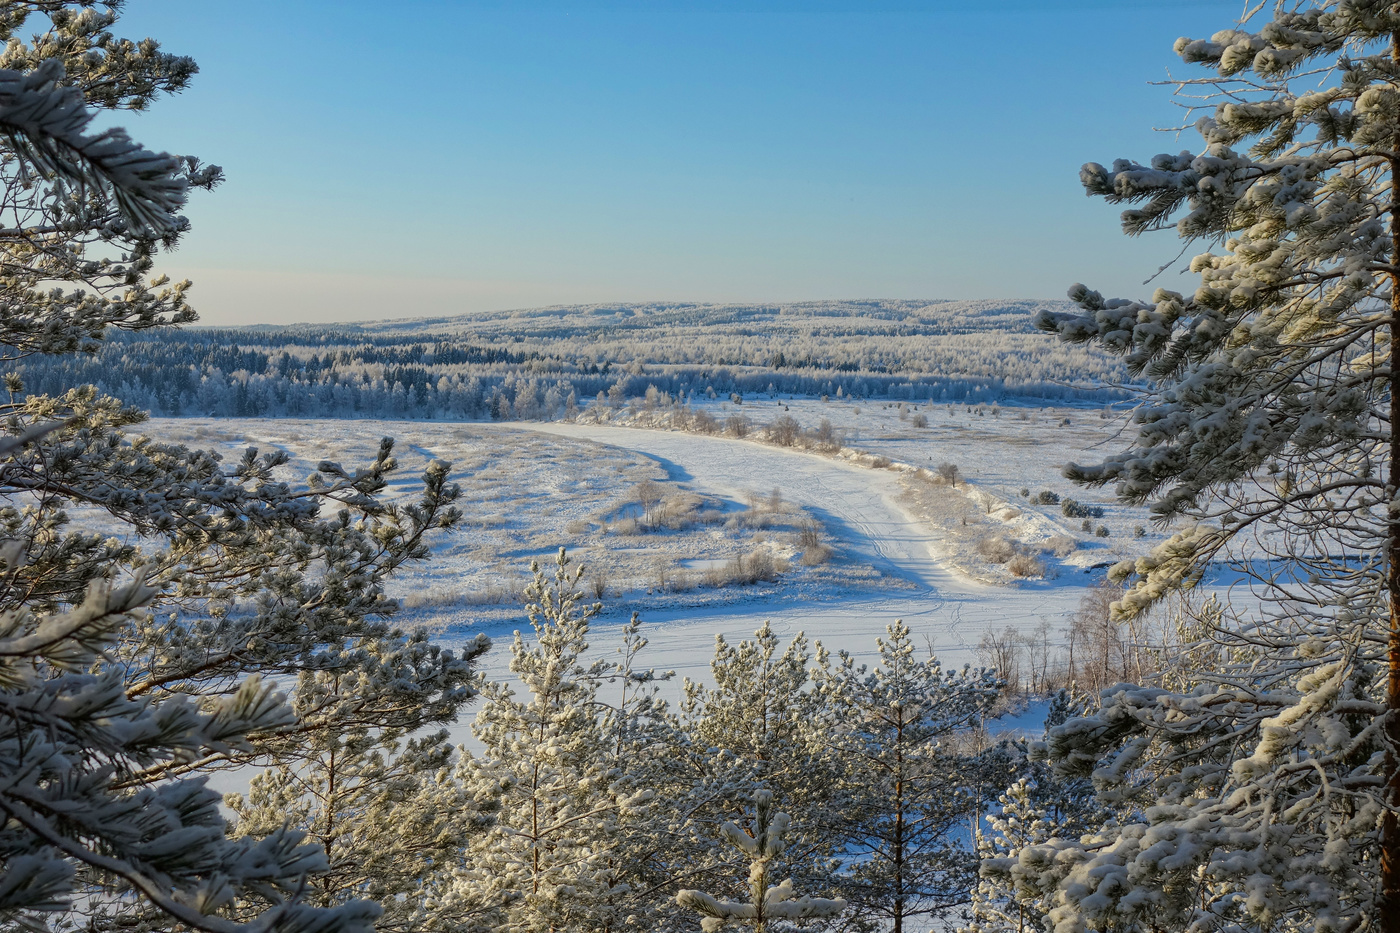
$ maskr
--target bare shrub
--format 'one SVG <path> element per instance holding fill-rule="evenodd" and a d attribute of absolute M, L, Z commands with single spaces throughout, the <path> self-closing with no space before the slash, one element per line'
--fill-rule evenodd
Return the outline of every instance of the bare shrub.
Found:
<path fill-rule="evenodd" d="M 785 562 L 778 560 L 767 549 L 758 549 L 746 555 L 739 555 L 730 560 L 721 568 L 712 568 L 706 571 L 703 577 L 704 586 L 719 587 L 729 585 L 751 585 L 761 582 L 771 582 L 777 580 L 780 574 L 788 568 Z"/>
<path fill-rule="evenodd" d="M 977 646 L 977 655 L 980 663 L 996 672 L 1005 682 L 1009 692 L 1016 694 L 1021 693 L 1021 640 L 1018 632 L 1013 626 L 1008 626 L 1000 632 L 989 630 L 984 632 Z"/>
<path fill-rule="evenodd" d="M 1045 567 L 1036 557 L 1026 554 L 1016 554 L 1007 563 L 1007 570 L 1014 576 L 1020 578 L 1043 578 L 1045 574 Z"/>
<path fill-rule="evenodd" d="M 766 433 L 769 440 L 779 446 L 792 447 L 801 433 L 801 427 L 798 421 L 790 415 L 785 414 L 777 417 L 767 426 Z"/>
<path fill-rule="evenodd" d="M 1022 515 L 1021 510 L 1012 507 L 1008 507 L 1003 511 L 1001 516 L 1003 520 L 1008 521 L 1014 520 Z"/>
<path fill-rule="evenodd" d="M 1064 558 L 1078 549 L 1079 543 L 1075 538 L 1067 535 L 1059 535 L 1046 540 L 1044 548 L 1057 558 Z"/>
<path fill-rule="evenodd" d="M 911 422 L 914 428 L 928 428 L 928 419 L 926 415 L 922 413 L 914 415 Z"/>
<path fill-rule="evenodd" d="M 1105 579 L 1086 591 L 1078 610 L 1071 618 L 1067 634 L 1067 658 L 1070 677 L 1083 689 L 1093 693 L 1119 682 L 1148 683 L 1156 668 L 1152 646 L 1146 645 L 1146 636 L 1135 629 L 1136 622 L 1123 624 L 1113 618 L 1110 605 L 1122 596 L 1122 588 Z"/>
<path fill-rule="evenodd" d="M 711 508 L 700 511 L 696 516 L 696 522 L 707 525 L 724 523 L 726 519 L 725 513 L 721 510 Z"/>
<path fill-rule="evenodd" d="M 652 562 L 653 578 L 658 589 L 666 590 L 674 569 L 672 561 L 664 557 L 657 557 Z"/>
<path fill-rule="evenodd" d="M 892 462 L 888 457 L 881 455 L 874 455 L 870 461 L 870 467 L 877 469 L 884 469 L 890 467 Z"/>
<path fill-rule="evenodd" d="M 611 576 L 606 567 L 599 567 L 590 573 L 589 587 L 595 599 L 602 600 L 608 595 Z"/>
<path fill-rule="evenodd" d="M 829 451 L 838 449 L 843 445 L 829 419 L 823 417 L 815 430 L 810 433 L 810 440 L 813 446 L 819 449 Z"/>
<path fill-rule="evenodd" d="M 695 523 L 697 510 L 702 500 L 696 494 L 688 492 L 677 492 L 665 497 L 654 512 L 651 523 L 653 527 L 664 527 L 671 530 L 684 530 Z"/>
<path fill-rule="evenodd" d="M 623 536 L 633 536 L 638 534 L 643 528 L 635 519 L 627 518 L 614 523 L 610 527 L 611 532 L 616 535 Z"/>
<path fill-rule="evenodd" d="M 522 598 L 524 584 L 520 579 L 504 584 L 492 584 L 480 589 L 472 589 L 461 594 L 456 604 L 475 606 L 514 604 Z"/>
<path fill-rule="evenodd" d="M 957 465 L 947 462 L 941 462 L 935 469 L 936 475 L 945 483 L 951 486 L 956 487 L 959 474 L 959 469 Z"/>
<path fill-rule="evenodd" d="M 1012 544 L 1005 538 L 999 535 L 990 535 L 977 542 L 976 549 L 978 554 L 988 561 L 998 564 L 1005 564 L 1015 556 L 1015 550 Z"/>
<path fill-rule="evenodd" d="M 588 520 L 574 520 L 566 523 L 565 530 L 567 534 L 574 536 L 585 534 L 590 530 L 591 524 Z"/>
<path fill-rule="evenodd" d="M 743 415 L 736 414 L 728 417 L 725 423 L 725 432 L 729 435 L 738 438 L 745 438 L 751 433 L 751 424 L 748 418 Z"/>
<path fill-rule="evenodd" d="M 781 564 L 767 549 L 759 549 L 746 556 L 742 555 L 738 556 L 731 562 L 732 568 L 731 579 L 742 585 L 750 585 L 760 582 L 771 582 L 777 580 L 782 568 Z"/>
<path fill-rule="evenodd" d="M 707 411 L 701 409 L 693 412 L 691 419 L 691 429 L 701 434 L 716 434 L 719 430 L 719 424 L 717 419 Z"/>
<path fill-rule="evenodd" d="M 401 605 L 406 609 L 436 608 L 457 605 L 466 601 L 464 594 L 459 589 L 437 586 L 428 587 L 414 590 L 400 598 Z"/>
<path fill-rule="evenodd" d="M 823 530 L 822 524 L 814 519 L 808 518 L 798 526 L 797 542 L 803 553 L 799 562 L 805 566 L 819 566 L 829 561 L 833 553 L 831 548 L 824 543 L 822 534 Z"/>

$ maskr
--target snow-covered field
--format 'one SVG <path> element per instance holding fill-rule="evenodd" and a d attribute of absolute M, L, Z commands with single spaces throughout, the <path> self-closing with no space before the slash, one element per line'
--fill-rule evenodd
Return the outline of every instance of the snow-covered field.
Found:
<path fill-rule="evenodd" d="M 288 478 L 301 478 L 325 457 L 350 465 L 369 458 L 380 435 L 394 435 L 405 470 L 394 492 L 412 494 L 414 470 L 434 457 L 449 460 L 466 490 L 463 527 L 439 542 L 434 559 L 400 581 L 407 623 L 431 625 L 447 645 L 484 630 L 498 642 L 486 665 L 489 675 L 505 675 L 511 631 L 526 627 L 516 596 L 530 559 L 548 559 L 562 543 L 587 564 L 608 567 L 604 614 L 595 628 L 594 648 L 609 650 L 617 627 L 634 610 L 641 611 L 651 643 L 648 665 L 677 671 L 678 677 L 705 678 L 716 635 L 742 639 L 768 618 L 781 633 L 803 633 L 830 648 L 869 658 L 886 626 L 900 617 L 950 666 L 977 663 L 977 644 L 987 630 L 1034 629 L 1045 619 L 1058 632 L 1096 575 L 1092 568 L 1147 548 L 1161 535 L 1133 539 L 1129 530 L 1146 517 L 1101 495 L 1073 489 L 1058 473 L 1069 459 L 1092 460 L 1115 429 L 1097 410 L 920 406 L 929 423 L 922 428 L 894 403 L 766 399 L 741 406 L 758 423 L 787 412 L 808 428 L 827 417 L 852 446 L 911 464 L 957 463 L 968 482 L 957 494 L 1006 505 L 973 516 L 996 533 L 1033 539 L 1055 534 L 1077 538 L 1077 550 L 1061 561 L 1045 555 L 1050 577 L 992 586 L 953 569 L 968 544 L 926 519 L 907 497 L 908 472 L 863 466 L 848 459 L 730 438 L 593 423 L 478 424 L 291 420 L 161 419 L 146 427 L 153 436 L 228 448 L 279 446 L 294 455 Z M 670 496 L 689 496 L 713 516 L 688 527 L 645 534 L 620 533 L 635 505 L 637 484 L 651 480 Z M 765 550 L 788 567 L 777 582 L 750 586 L 705 586 L 700 571 L 754 549 Z M 1112 537 L 1094 538 L 1054 506 L 1029 503 L 1020 490 L 1047 488 L 1104 506 Z M 795 541 L 798 520 L 818 522 L 834 555 L 823 566 L 803 567 Z M 719 417 L 738 409 L 714 402 Z M 769 501 L 782 501 L 781 509 L 767 514 Z"/>

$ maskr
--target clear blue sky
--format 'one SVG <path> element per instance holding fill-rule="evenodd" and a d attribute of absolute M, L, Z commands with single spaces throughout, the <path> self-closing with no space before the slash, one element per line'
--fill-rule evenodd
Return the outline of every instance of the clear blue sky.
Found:
<path fill-rule="evenodd" d="M 195 303 L 209 324 L 373 319 L 594 301 L 1060 297 L 1075 280 L 1120 296 L 1147 293 L 1139 283 L 1179 250 L 1170 232 L 1131 242 L 1118 231 L 1116 208 L 1085 197 L 1076 179 L 1080 164 L 1197 147 L 1199 138 L 1152 132 L 1180 120 L 1169 89 L 1148 84 L 1184 69 L 1170 51 L 1176 36 L 1204 36 L 1233 23 L 1241 4 L 1211 0 L 1037 2 L 642 0 L 311 2 L 130 0 L 121 32 L 155 36 L 168 50 L 194 55 L 202 70 L 188 92 L 121 120 L 148 147 L 196 155 L 225 166 L 229 181 L 213 194 L 197 193 L 187 211 L 194 229 L 163 268 L 196 281 Z M 1191 279 L 1172 275 L 1164 283 L 1187 289 Z"/>

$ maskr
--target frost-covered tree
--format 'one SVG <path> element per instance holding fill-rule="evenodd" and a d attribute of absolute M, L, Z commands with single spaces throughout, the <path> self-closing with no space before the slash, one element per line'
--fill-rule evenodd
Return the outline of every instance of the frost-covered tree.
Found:
<path fill-rule="evenodd" d="M 844 900 L 797 895 L 791 879 L 775 883 L 772 873 L 773 861 L 784 852 L 791 820 L 788 814 L 773 811 L 773 792 L 761 788 L 753 794 L 755 817 L 747 831 L 732 821 L 721 825 L 722 839 L 745 856 L 749 863 L 747 882 L 749 898 L 743 902 L 716 897 L 696 889 L 682 889 L 676 896 L 677 905 L 702 915 L 701 928 L 706 933 L 713 933 L 731 925 L 747 927 L 761 933 L 777 927 L 776 921 L 786 921 L 782 928 L 791 929 L 808 919 L 819 920 L 838 916 L 848 906 Z"/>
<path fill-rule="evenodd" d="M 289 756 L 252 779 L 248 795 L 231 795 L 227 802 L 237 818 L 237 835 L 261 839 L 284 831 L 288 825 L 300 827 L 324 853 L 325 866 L 309 881 L 307 902 L 328 907 L 364 898 L 385 908 L 374 927 L 381 933 L 393 931 L 494 929 L 496 910 L 487 884 L 473 897 L 463 896 L 459 880 L 472 869 L 462 859 L 474 835 L 486 830 L 497 802 L 492 794 L 471 793 L 453 778 L 446 731 L 406 737 L 389 730 L 369 730 L 345 721 L 343 732 L 318 732 L 295 757 Z M 353 691 L 360 677 L 305 675 L 293 697 L 293 710 L 303 709 L 309 698 L 337 690 Z"/>
<path fill-rule="evenodd" d="M 1063 829 L 1034 796 L 1036 788 L 1032 781 L 1022 778 L 1000 795 L 993 811 L 986 819 L 990 827 L 978 839 L 977 854 L 982 860 L 980 872 L 984 876 L 973 892 L 972 918 L 964 933 L 1028 933 L 1051 928 L 1047 918 L 1050 899 L 1043 890 L 1018 884 L 1018 876 L 1024 869 L 1019 859 L 1022 853 L 1034 854 L 1037 846 L 1063 834 Z"/>
<path fill-rule="evenodd" d="M 983 759 L 958 747 L 958 734 L 978 725 L 1000 694 L 1002 686 L 989 671 L 944 672 L 935 657 L 917 655 L 908 626 L 901 620 L 888 627 L 886 638 L 878 639 L 881 663 L 871 671 L 843 652 L 834 665 L 825 657 L 816 677 L 817 690 L 828 706 L 826 717 L 827 741 L 841 770 L 836 818 L 827 829 L 843 841 L 846 862 L 836 881 L 858 914 L 900 933 L 966 901 L 976 873 L 976 858 L 966 844 L 966 826 L 976 818 L 990 773 Z"/>
<path fill-rule="evenodd" d="M 1045 743 L 1018 741 L 1002 745 L 994 751 L 1007 754 L 1008 773 L 1019 775 L 976 824 L 976 853 L 980 859 L 979 880 L 971 892 L 971 918 L 961 933 L 1030 933 L 1053 928 L 1046 917 L 1054 904 L 1054 895 L 1042 886 L 1022 884 L 1022 876 L 1038 877 L 1037 846 L 1054 838 L 1076 838 L 1115 819 L 1113 811 L 1097 804 L 1092 783 L 1084 778 L 1060 778 L 1045 760 Z M 1044 725 L 1049 730 L 1084 712 L 1088 698 L 1061 690 L 1052 700 Z"/>
<path fill-rule="evenodd" d="M 1203 141 L 1195 151 L 1082 168 L 1087 193 L 1134 206 L 1121 215 L 1129 235 L 1171 227 L 1198 253 L 1189 263 L 1200 284 L 1188 294 L 1158 288 L 1150 301 L 1108 300 L 1080 285 L 1070 291 L 1078 313 L 1041 313 L 1036 322 L 1067 341 L 1092 343 L 1119 354 L 1149 388 L 1134 415 L 1136 434 L 1128 448 L 1098 465 L 1067 470 L 1079 482 L 1116 485 L 1118 496 L 1186 526 L 1150 555 L 1117 571 L 1135 578 L 1118 611 L 1131 616 L 1173 588 L 1198 582 L 1211 560 L 1234 559 L 1254 574 L 1261 610 L 1239 619 L 1226 612 L 1184 656 L 1213 662 L 1168 673 L 1163 686 L 1107 688 L 1097 715 L 1070 721 L 1050 733 L 1050 746 L 1066 771 L 1092 775 L 1105 799 L 1127 808 L 1131 816 L 1085 840 L 1050 840 L 1020 858 L 1041 872 L 1032 882 L 1057 900 L 1048 917 L 1058 927 L 1159 928 L 1165 916 L 1190 929 L 1400 930 L 1400 668 L 1400 391 L 1392 350 L 1400 333 L 1400 213 L 1394 189 L 1400 166 L 1400 7 L 1375 0 L 1327 0 L 1253 5 L 1244 21 L 1207 39 L 1179 39 L 1175 51 L 1208 75 L 1181 82 Z"/>
<path fill-rule="evenodd" d="M 471 695 L 471 661 L 392 630 L 383 582 L 399 565 L 427 556 L 426 535 L 457 519 L 445 464 L 434 464 L 418 502 L 390 505 L 377 499 L 395 465 L 387 442 L 374 463 L 359 471 L 324 462 L 305 488 L 288 484 L 282 455 L 247 454 L 231 465 L 212 454 L 125 434 L 144 414 L 83 386 L 65 387 L 55 395 L 26 395 L 21 380 L 9 375 L 0 455 L 0 635 L 5 673 L 0 678 L 0 910 L 6 923 L 41 924 L 46 916 L 89 929 L 367 929 L 378 908 L 361 900 L 322 910 L 303 901 L 309 877 L 328 868 L 327 854 L 291 826 L 232 841 L 203 774 L 216 765 L 298 755 L 311 739 L 355 726 L 409 731 L 450 718 Z M 108 330 L 142 330 L 193 319 L 184 284 L 153 276 L 155 258 L 189 227 L 180 212 L 191 188 L 214 186 L 219 170 L 136 146 L 121 130 L 91 131 L 95 110 L 144 108 L 159 95 L 183 89 L 196 69 L 190 60 L 114 34 L 119 3 L 4 0 L 0 8 L 0 320 L 0 359 L 95 350 Z M 357 679 L 365 691 L 292 710 L 266 683 L 292 684 L 304 673 Z"/>
<path fill-rule="evenodd" d="M 510 668 L 530 695 L 518 700 L 509 684 L 487 684 L 473 730 L 484 747 L 479 754 L 466 754 L 457 769 L 463 785 L 475 796 L 499 795 L 500 807 L 494 827 L 475 838 L 466 856 L 474 877 L 488 877 L 500 888 L 502 915 L 499 929 L 513 931 L 596 931 L 622 928 L 628 917 L 625 853 L 649 810 L 652 790 L 639 785 L 635 771 L 618 766 L 617 738 L 597 693 L 611 671 L 607 659 L 584 662 L 590 620 L 600 611 L 600 604 L 583 605 L 579 585 L 584 568 L 572 570 L 562 547 L 551 574 L 533 564 L 534 579 L 525 590 L 534 643 L 517 632 Z M 470 880 L 460 890 L 471 891 Z"/>
<path fill-rule="evenodd" d="M 812 657 L 806 638 L 800 632 L 785 647 L 766 621 L 751 639 L 732 646 L 720 635 L 711 667 L 713 686 L 687 681 L 678 719 L 686 740 L 675 756 L 675 765 L 703 801 L 693 818 L 713 826 L 741 816 L 757 786 L 769 790 L 783 809 L 803 814 L 804 823 L 793 830 L 785 843 L 785 869 L 805 889 L 828 885 L 832 856 L 839 843 L 830 826 L 835 817 L 840 768 L 826 739 L 831 720 L 824 699 L 812 686 Z M 692 859 L 703 862 L 705 848 L 714 848 L 708 836 L 702 832 Z"/>

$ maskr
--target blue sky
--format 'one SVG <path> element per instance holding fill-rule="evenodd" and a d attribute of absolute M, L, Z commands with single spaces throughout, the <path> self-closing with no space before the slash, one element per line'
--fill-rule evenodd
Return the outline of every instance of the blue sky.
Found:
<path fill-rule="evenodd" d="M 1077 280 L 1121 296 L 1147 293 L 1141 282 L 1180 248 L 1169 233 L 1130 241 L 1117 230 L 1117 208 L 1086 198 L 1076 180 L 1080 164 L 1196 147 L 1198 138 L 1153 132 L 1181 120 L 1169 88 L 1149 86 L 1175 68 L 1172 41 L 1229 27 L 1242 8 L 1236 2 L 994 2 L 783 0 L 436 2 L 417 0 L 222 4 L 129 0 L 122 32 L 155 36 L 166 49 L 195 56 L 202 70 L 189 91 L 121 121 L 148 147 L 193 154 L 225 166 L 229 181 L 213 194 L 197 193 L 187 211 L 195 227 L 164 269 L 197 282 L 193 295 L 205 324 L 332 321 L 447 314 L 558 303 L 661 300 L 760 301 L 835 298 L 1051 298 Z M 1190 278 L 1171 275 L 1164 284 L 1189 289 Z"/>

